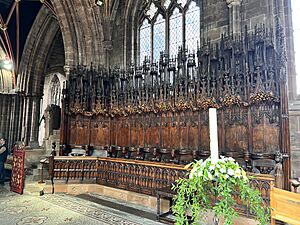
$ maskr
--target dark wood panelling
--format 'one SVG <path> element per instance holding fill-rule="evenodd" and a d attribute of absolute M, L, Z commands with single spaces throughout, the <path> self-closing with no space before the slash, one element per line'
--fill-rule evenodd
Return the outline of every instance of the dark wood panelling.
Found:
<path fill-rule="evenodd" d="M 268 29 L 264 25 L 256 26 L 253 32 L 243 32 L 240 37 L 222 36 L 218 43 L 204 42 L 198 49 L 196 54 L 188 54 L 185 49 L 180 48 L 176 60 L 170 59 L 166 54 L 162 54 L 159 64 L 153 63 L 146 59 L 142 66 L 131 65 L 126 72 L 118 68 L 108 70 L 100 67 L 96 69 L 79 66 L 71 71 L 70 80 L 68 84 L 64 101 L 64 111 L 67 124 L 62 124 L 71 130 L 69 135 L 61 140 L 66 145 L 83 144 L 103 144 L 118 145 L 117 149 L 128 146 L 135 150 L 139 147 L 158 147 L 163 155 L 165 162 L 180 163 L 180 154 L 184 154 L 182 150 L 198 150 L 198 155 L 203 158 L 208 156 L 210 146 L 208 108 L 218 108 L 218 124 L 219 152 L 238 158 L 246 169 L 263 173 L 274 173 L 275 165 L 275 153 L 281 154 L 281 160 L 285 173 L 284 179 L 286 187 L 289 171 L 289 145 L 287 105 L 285 50 L 282 30 L 279 23 L 274 30 Z M 110 121 L 108 128 L 95 128 L 95 123 L 101 115 L 103 121 Z M 258 163 L 263 160 L 271 161 L 270 168 Z M 106 134 L 109 141 L 104 141 Z"/>
<path fill-rule="evenodd" d="M 90 145 L 95 146 L 109 146 L 110 144 L 110 139 L 109 141 L 110 134 L 109 136 L 110 132 L 109 121 L 107 120 L 103 120 L 99 119 L 101 120 L 91 120 L 90 139 Z"/>

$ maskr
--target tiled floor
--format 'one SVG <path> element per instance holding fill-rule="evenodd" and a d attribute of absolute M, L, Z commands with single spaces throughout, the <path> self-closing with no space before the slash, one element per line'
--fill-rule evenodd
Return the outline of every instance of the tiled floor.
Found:
<path fill-rule="evenodd" d="M 124 211 L 111 208 L 109 204 L 100 205 L 102 200 L 109 202 L 109 199 L 103 199 L 99 202 L 86 200 L 86 198 L 82 198 L 61 194 L 46 194 L 39 197 L 37 193 L 33 194 L 26 193 L 23 195 L 19 195 L 8 191 L 9 187 L 7 185 L 4 187 L 0 186 L 0 225 L 20 225 L 24 224 L 29 225 L 37 224 L 54 225 L 62 224 L 79 225 L 91 225 L 95 224 L 106 225 L 160 225 L 161 223 L 151 220 L 151 216 L 147 219 L 142 217 L 137 213 L 132 214 L 127 210 Z M 128 208 L 135 208 L 132 205 Z"/>

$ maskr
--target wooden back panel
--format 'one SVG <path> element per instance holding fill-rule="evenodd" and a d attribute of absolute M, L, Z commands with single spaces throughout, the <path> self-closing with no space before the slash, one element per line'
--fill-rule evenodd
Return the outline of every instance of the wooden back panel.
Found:
<path fill-rule="evenodd" d="M 300 225 L 300 194 L 295 193 L 276 188 L 272 187 L 274 188 L 271 188 L 270 196 L 271 216 L 271 225 L 275 225 L 275 220 L 283 221 L 284 222 L 295 225 Z"/>

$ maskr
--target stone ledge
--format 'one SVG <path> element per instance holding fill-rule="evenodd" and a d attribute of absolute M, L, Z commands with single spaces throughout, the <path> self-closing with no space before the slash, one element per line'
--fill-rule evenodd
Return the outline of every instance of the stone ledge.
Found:
<path fill-rule="evenodd" d="M 77 195 L 86 193 L 90 193 L 97 194 L 108 197 L 113 198 L 142 206 L 146 206 L 152 209 L 156 209 L 156 205 L 157 201 L 156 197 L 146 195 L 129 191 L 114 188 L 96 184 L 89 184 L 71 183 L 65 184 L 67 183 L 58 182 L 54 184 L 54 189 L 55 193 L 64 193 L 72 195 Z M 169 206 L 169 202 L 166 200 L 162 200 L 161 203 L 162 210 L 168 210 Z M 52 188 L 51 184 L 47 184 L 44 188 L 44 193 L 52 193 Z"/>
<path fill-rule="evenodd" d="M 75 181 L 67 184 L 63 182 L 57 182 L 54 184 L 55 188 L 55 193 L 64 193 L 72 195 L 77 195 L 87 193 L 91 193 L 100 195 L 118 200 L 124 201 L 129 203 L 151 208 L 152 210 L 156 210 L 157 206 L 157 201 L 156 197 L 146 195 L 124 190 L 105 186 L 96 184 L 80 184 Z M 255 225 L 258 223 L 255 220 L 241 216 L 239 216 L 234 223 L 234 225 Z M 161 210 L 164 212 L 168 211 L 169 207 L 169 201 L 165 200 L 166 199 L 161 199 Z M 46 184 L 44 187 L 44 192 L 49 194 L 52 192 L 52 188 L 51 184 Z M 208 216 L 207 221 L 211 220 L 210 216 Z"/>

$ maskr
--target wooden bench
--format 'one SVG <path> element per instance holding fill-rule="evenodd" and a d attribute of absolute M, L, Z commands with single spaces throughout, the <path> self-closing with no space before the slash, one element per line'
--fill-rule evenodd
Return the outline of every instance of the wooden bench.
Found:
<path fill-rule="evenodd" d="M 296 225 L 300 225 L 300 194 L 295 193 L 272 187 L 271 189 L 270 196 L 271 218 L 271 225 L 275 225 L 277 220 L 291 224 Z"/>

